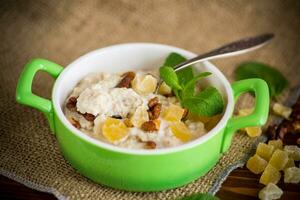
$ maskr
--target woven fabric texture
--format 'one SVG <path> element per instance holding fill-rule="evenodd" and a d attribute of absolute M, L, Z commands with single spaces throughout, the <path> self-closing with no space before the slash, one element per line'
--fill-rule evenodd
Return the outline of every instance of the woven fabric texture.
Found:
<path fill-rule="evenodd" d="M 166 191 L 151 193 L 140 193 L 120 191 L 96 184 L 76 172 L 64 159 L 60 151 L 55 135 L 51 134 L 44 116 L 40 112 L 24 106 L 18 105 L 15 101 L 15 92 L 17 80 L 24 65 L 30 58 L 37 57 L 45 58 L 65 66 L 81 55 L 95 49 L 118 43 L 135 42 L 150 42 L 167 44 L 180 47 L 198 53 L 203 52 L 233 40 L 265 32 L 275 32 L 276 37 L 271 44 L 257 51 L 237 57 L 218 60 L 213 62 L 228 78 L 232 83 L 234 80 L 233 71 L 236 65 L 242 61 L 253 60 L 268 63 L 281 70 L 284 75 L 290 80 L 290 88 L 299 84 L 300 64 L 300 1 L 283 1 L 277 0 L 263 1 L 259 0 L 249 1 L 244 0 L 240 1 L 161 0 L 157 1 L 148 0 L 140 1 L 136 0 L 68 1 L 55 0 L 51 1 L 25 1 L 0 1 L 0 70 L 0 173 L 36 189 L 53 193 L 59 198 L 78 199 L 173 199 L 196 192 L 215 192 L 225 177 L 221 177 L 240 163 L 255 143 L 255 139 L 251 139 L 243 134 L 236 134 L 234 138 L 230 149 L 207 175 L 183 187 Z M 47 74 L 38 73 L 34 81 L 33 92 L 50 99 L 53 81 Z M 239 104 L 240 108 L 250 106 L 253 102 L 250 96 L 246 96 Z"/>

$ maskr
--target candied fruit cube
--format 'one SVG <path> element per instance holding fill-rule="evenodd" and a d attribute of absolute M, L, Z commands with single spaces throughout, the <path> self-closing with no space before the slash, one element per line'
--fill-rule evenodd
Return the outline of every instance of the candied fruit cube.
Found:
<path fill-rule="evenodd" d="M 171 94 L 172 91 L 170 87 L 164 82 L 160 85 L 158 92 L 160 93 L 158 94 L 166 95 Z"/>
<path fill-rule="evenodd" d="M 270 164 L 278 170 L 280 171 L 280 170 L 284 169 L 285 166 L 289 159 L 287 152 L 283 151 L 279 149 L 277 149 L 273 154 L 269 162 L 269 164 Z"/>
<path fill-rule="evenodd" d="M 274 150 L 279 149 L 283 149 L 283 144 L 282 140 L 278 139 L 276 140 L 269 140 L 268 145 L 274 146 Z"/>
<path fill-rule="evenodd" d="M 273 108 L 272 108 L 275 114 L 276 114 L 287 119 L 289 119 L 289 115 L 290 116 L 292 112 L 292 108 L 288 107 L 285 106 L 279 103 L 274 103 Z"/>
<path fill-rule="evenodd" d="M 131 123 L 136 127 L 140 128 L 143 123 L 147 121 L 149 121 L 149 116 L 147 111 L 147 107 L 143 106 L 139 107 L 138 107 L 130 119 Z"/>
<path fill-rule="evenodd" d="M 153 77 L 154 76 L 147 74 L 149 75 L 139 75 L 137 74 L 133 80 L 132 83 L 132 88 L 138 93 L 143 95 L 146 94 L 153 93 L 155 91 L 157 84 L 157 79 Z"/>
<path fill-rule="evenodd" d="M 125 124 L 121 120 L 113 118 L 107 118 L 103 124 L 102 129 L 102 133 L 108 141 L 113 142 L 121 139 L 128 135 L 128 129 Z"/>
<path fill-rule="evenodd" d="M 257 127 L 246 127 L 245 130 L 246 132 L 249 137 L 257 137 L 261 135 L 262 133 L 261 127 L 255 126 Z"/>
<path fill-rule="evenodd" d="M 189 141 L 192 135 L 192 134 L 188 128 L 183 122 L 179 121 L 177 122 L 175 122 L 170 125 L 171 130 L 174 135 L 179 139 L 184 142 Z"/>
<path fill-rule="evenodd" d="M 268 164 L 265 169 L 260 178 L 259 182 L 265 185 L 269 184 L 267 183 L 272 183 L 277 184 L 281 177 L 281 175 L 279 171 L 274 167 L 270 164 Z"/>
<path fill-rule="evenodd" d="M 293 159 L 291 158 L 289 158 L 288 161 L 285 166 L 284 169 L 292 167 L 295 167 L 295 163 Z"/>
<path fill-rule="evenodd" d="M 264 143 L 259 143 L 256 150 L 256 154 L 257 154 L 264 159 L 268 161 L 271 157 L 274 151 L 274 146 L 268 145 Z"/>
<path fill-rule="evenodd" d="M 300 161 L 300 148 L 298 146 L 294 145 L 288 145 L 284 146 L 284 151 L 285 151 L 290 155 L 288 156 L 292 158 L 296 161 Z"/>
<path fill-rule="evenodd" d="M 246 166 L 249 170 L 255 174 L 259 174 L 263 172 L 268 163 L 268 162 L 256 154 L 250 158 L 247 162 Z"/>
<path fill-rule="evenodd" d="M 179 106 L 172 104 L 164 110 L 163 114 L 163 118 L 167 121 L 174 122 L 179 121 L 181 120 L 184 113 L 185 112 L 184 109 Z"/>
<path fill-rule="evenodd" d="M 299 183 L 300 181 L 300 168 L 295 167 L 291 167 L 284 170 L 284 182 L 287 183 Z"/>
<path fill-rule="evenodd" d="M 279 199 L 283 193 L 283 192 L 278 186 L 273 183 L 270 183 L 266 186 L 261 190 L 260 189 L 259 195 L 259 199 L 264 200 L 270 200 Z"/>

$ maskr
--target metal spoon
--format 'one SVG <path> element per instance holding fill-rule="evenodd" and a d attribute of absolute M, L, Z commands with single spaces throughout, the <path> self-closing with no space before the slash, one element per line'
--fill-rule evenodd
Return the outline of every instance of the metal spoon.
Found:
<path fill-rule="evenodd" d="M 269 42 L 274 36 L 275 35 L 271 33 L 267 33 L 265 34 L 260 35 L 253 37 L 245 38 L 225 45 L 208 52 L 188 60 L 177 65 L 174 68 L 175 71 L 178 71 L 184 68 L 196 63 L 214 59 L 226 57 L 233 56 L 249 52 L 257 49 L 263 46 Z M 162 83 L 162 79 L 159 79 L 159 82 L 155 91 L 156 94 L 159 88 Z"/>

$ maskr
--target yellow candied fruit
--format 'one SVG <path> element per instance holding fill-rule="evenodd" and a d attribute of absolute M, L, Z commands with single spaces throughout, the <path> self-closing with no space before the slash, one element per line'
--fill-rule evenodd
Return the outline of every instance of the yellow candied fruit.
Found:
<path fill-rule="evenodd" d="M 274 146 L 268 145 L 264 143 L 259 143 L 256 150 L 256 154 L 257 154 L 264 159 L 268 161 L 271 157 L 274 151 Z"/>
<path fill-rule="evenodd" d="M 292 108 L 284 106 L 284 105 L 278 103 L 274 103 L 273 108 L 272 108 L 275 114 L 276 114 L 287 119 L 289 119 L 290 114 L 292 113 Z"/>
<path fill-rule="evenodd" d="M 184 113 L 184 109 L 179 106 L 172 104 L 168 107 L 167 107 L 163 113 L 162 117 L 167 121 L 174 122 L 179 121 L 181 120 Z"/>
<path fill-rule="evenodd" d="M 285 169 L 292 167 L 295 167 L 295 163 L 293 159 L 291 158 L 289 158 L 287 163 L 286 164 L 284 168 Z"/>
<path fill-rule="evenodd" d="M 292 168 L 288 168 L 284 170 L 284 182 L 287 183 L 294 183 L 296 184 L 300 182 L 300 169 L 296 167 L 290 167 Z"/>
<path fill-rule="evenodd" d="M 269 162 L 269 164 L 270 164 L 278 170 L 280 171 L 280 170 L 284 169 L 285 166 L 289 159 L 288 156 L 287 152 L 283 151 L 279 149 L 277 149 L 273 154 Z"/>
<path fill-rule="evenodd" d="M 255 127 L 247 127 L 244 129 L 248 136 L 251 137 L 257 137 L 261 135 L 262 133 L 261 127 L 257 126 L 253 126 Z M 253 108 L 247 108 L 243 109 L 240 109 L 238 112 L 238 116 L 246 116 L 252 113 L 253 112 Z"/>
<path fill-rule="evenodd" d="M 268 163 L 268 162 L 259 156 L 255 154 L 255 155 L 250 158 L 247 162 L 246 166 L 249 170 L 255 174 L 259 174 L 263 172 Z"/>
<path fill-rule="evenodd" d="M 164 82 L 160 85 L 158 92 L 160 93 L 158 94 L 165 95 L 171 94 L 172 91 L 170 87 Z"/>
<path fill-rule="evenodd" d="M 128 129 L 125 124 L 121 120 L 113 118 L 107 118 L 103 124 L 102 129 L 102 133 L 108 141 L 113 142 L 121 139 L 128 135 Z"/>
<path fill-rule="evenodd" d="M 281 175 L 279 171 L 274 167 L 270 164 L 268 164 L 265 169 L 263 173 L 260 178 L 259 183 L 261 183 L 265 185 L 270 184 L 268 183 L 272 183 L 277 184 L 281 177 Z"/>
<path fill-rule="evenodd" d="M 142 106 L 140 107 L 138 107 L 130 119 L 131 123 L 135 126 L 134 127 L 140 128 L 143 123 L 147 121 L 149 121 L 149 116 L 147 110 L 147 108 Z"/>
<path fill-rule="evenodd" d="M 157 84 L 157 79 L 153 77 L 154 76 L 147 74 L 149 75 L 142 75 L 144 76 L 138 75 L 136 75 L 132 82 L 132 87 L 137 93 L 142 94 L 146 94 L 153 93 L 155 91 Z"/>
<path fill-rule="evenodd" d="M 179 121 L 177 122 L 175 122 L 170 125 L 171 130 L 174 135 L 179 139 L 184 142 L 189 141 L 192 135 L 192 134 L 188 128 L 183 122 Z"/>
<path fill-rule="evenodd" d="M 278 149 L 282 150 L 283 148 L 283 144 L 282 140 L 278 139 L 276 140 L 269 140 L 268 145 L 274 146 L 274 150 Z"/>
<path fill-rule="evenodd" d="M 282 196 L 283 192 L 278 186 L 272 183 L 269 183 L 268 185 L 261 190 L 260 189 L 259 195 L 259 199 L 263 200 L 267 200 L 278 199 Z"/>

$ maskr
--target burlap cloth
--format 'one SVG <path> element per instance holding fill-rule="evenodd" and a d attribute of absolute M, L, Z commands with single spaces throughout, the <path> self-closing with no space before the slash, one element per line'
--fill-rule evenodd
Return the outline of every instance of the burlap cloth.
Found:
<path fill-rule="evenodd" d="M 243 164 L 252 146 L 256 141 L 242 134 L 236 134 L 229 152 L 222 157 L 217 165 L 205 176 L 183 187 L 167 191 L 152 193 L 138 193 L 119 191 L 96 184 L 77 173 L 64 159 L 61 153 L 55 136 L 50 133 L 47 122 L 41 113 L 30 108 L 16 104 L 15 99 L 15 90 L 18 77 L 25 63 L 32 57 L 39 57 L 46 58 L 65 66 L 77 57 L 94 49 L 118 43 L 133 42 L 151 42 L 169 44 L 200 53 L 232 40 L 265 32 L 274 32 L 277 36 L 271 44 L 258 51 L 237 57 L 219 60 L 214 62 L 232 82 L 233 80 L 233 70 L 237 63 L 247 60 L 255 60 L 269 63 L 280 69 L 290 81 L 292 87 L 299 84 L 300 68 L 300 1 L 245 1 L 198 1 L 194 0 L 168 1 L 163 0 L 125 1 L 110 0 L 104 1 L 48 1 L 0 1 L 0 34 L 1 38 L 0 55 L 1 76 L 0 93 L 0 173 L 35 189 L 52 193 L 61 199 L 65 198 L 76 199 L 172 199 L 185 195 L 197 192 L 208 192 L 215 193 L 230 171 Z M 47 74 L 39 73 L 35 80 L 33 91 L 42 96 L 49 98 L 53 81 Z M 240 106 L 247 106 L 252 100 L 245 97 Z"/>

